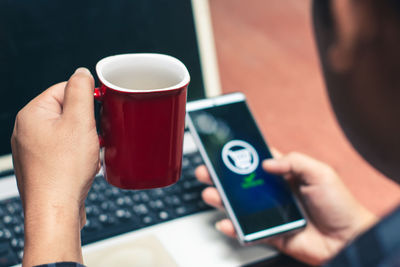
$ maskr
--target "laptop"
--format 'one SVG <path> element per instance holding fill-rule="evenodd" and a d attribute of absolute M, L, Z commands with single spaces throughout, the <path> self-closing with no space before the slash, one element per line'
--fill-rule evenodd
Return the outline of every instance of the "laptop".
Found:
<path fill-rule="evenodd" d="M 95 63 L 102 58 L 114 54 L 149 52 L 169 54 L 181 60 L 188 68 L 191 75 L 191 83 L 188 90 L 188 101 L 221 94 L 208 4 L 207 0 L 178 1 L 156 0 L 126 0 L 50 1 L 14 1 L 0 0 L 0 79 L 0 122 L 2 126 L 0 132 L 0 266 L 19 266 L 23 255 L 23 216 L 12 167 L 11 151 L 9 142 L 16 113 L 30 100 L 52 84 L 66 80 L 78 66 L 86 66 L 94 73 Z M 264 245 L 240 246 L 237 241 L 224 236 L 214 228 L 215 223 L 226 215 L 209 207 L 201 199 L 201 191 L 204 187 L 194 177 L 194 168 L 203 163 L 190 133 L 185 132 L 182 179 L 178 184 L 164 189 L 133 191 L 120 190 L 107 184 L 100 172 L 97 176 L 86 201 L 87 223 L 82 232 L 84 262 L 88 266 L 238 266 L 248 265 L 277 255 L 276 251 Z"/>

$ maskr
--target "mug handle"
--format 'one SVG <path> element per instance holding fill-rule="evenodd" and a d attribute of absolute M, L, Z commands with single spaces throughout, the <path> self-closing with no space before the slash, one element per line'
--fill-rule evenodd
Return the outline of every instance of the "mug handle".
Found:
<path fill-rule="evenodd" d="M 100 87 L 95 87 L 94 90 L 94 96 L 95 100 L 100 101 L 101 103 L 103 96 L 103 89 Z"/>
<path fill-rule="evenodd" d="M 103 91 L 102 87 L 95 87 L 94 90 L 94 99 L 97 101 L 102 102 L 103 96 Z M 98 136 L 100 148 L 104 147 L 104 141 L 103 137 L 99 134 Z"/>

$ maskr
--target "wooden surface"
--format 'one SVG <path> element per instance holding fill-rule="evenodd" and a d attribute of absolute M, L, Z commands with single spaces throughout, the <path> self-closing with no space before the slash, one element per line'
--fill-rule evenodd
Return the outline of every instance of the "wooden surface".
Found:
<path fill-rule="evenodd" d="M 400 203 L 400 187 L 381 175 L 367 164 L 354 150 L 347 141 L 336 122 L 327 98 L 314 42 L 311 21 L 311 6 L 309 0 L 210 0 L 211 10 L 223 92 L 242 91 L 246 93 L 251 108 L 269 144 L 284 152 L 295 151 L 303 152 L 328 163 L 335 168 L 344 181 L 359 200 L 375 213 L 381 215 L 386 213 Z"/>

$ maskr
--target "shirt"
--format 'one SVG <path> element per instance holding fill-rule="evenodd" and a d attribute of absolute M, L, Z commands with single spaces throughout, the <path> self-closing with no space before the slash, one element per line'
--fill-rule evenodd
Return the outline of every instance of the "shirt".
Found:
<path fill-rule="evenodd" d="M 369 230 L 356 239 L 345 248 L 330 262 L 325 267 L 334 267 L 338 266 L 343 267 L 349 266 L 356 267 L 367 267 L 371 266 L 384 267 L 391 267 L 400 266 L 400 205 L 397 209 Z"/>
<path fill-rule="evenodd" d="M 58 263 L 54 263 L 39 265 L 34 267 L 86 267 L 78 263 L 72 262 L 56 262 Z"/>

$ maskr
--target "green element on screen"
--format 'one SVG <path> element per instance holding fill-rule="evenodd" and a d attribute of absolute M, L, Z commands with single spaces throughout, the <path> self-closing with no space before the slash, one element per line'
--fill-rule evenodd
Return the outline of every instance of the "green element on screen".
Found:
<path fill-rule="evenodd" d="M 241 185 L 243 189 L 246 189 L 262 185 L 264 184 L 264 180 L 262 179 L 253 179 L 257 176 L 255 175 L 257 174 L 253 173 L 248 176 L 243 178 L 243 181 Z"/>

